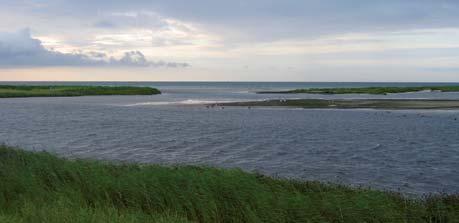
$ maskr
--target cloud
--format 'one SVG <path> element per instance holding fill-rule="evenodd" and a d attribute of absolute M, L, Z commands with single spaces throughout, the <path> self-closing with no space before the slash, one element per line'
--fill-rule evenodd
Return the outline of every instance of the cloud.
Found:
<path fill-rule="evenodd" d="M 104 18 L 95 24 L 96 28 L 111 29 L 111 30 L 103 31 L 95 35 L 97 44 L 112 45 L 123 45 L 125 46 L 141 44 L 145 46 L 162 47 L 187 46 L 211 42 L 216 38 L 211 34 L 192 23 L 171 18 L 165 17 L 153 11 L 143 10 L 138 11 L 132 11 L 101 13 Z"/>
<path fill-rule="evenodd" d="M 167 62 L 162 61 L 154 62 L 148 61 L 143 54 L 139 51 L 132 51 L 130 52 L 125 52 L 123 56 L 119 59 L 117 59 L 111 58 L 109 63 L 113 65 L 130 66 L 141 66 L 146 67 L 150 66 L 157 67 L 175 67 L 173 68 L 182 67 L 186 67 L 191 66 L 187 63 Z"/>
<path fill-rule="evenodd" d="M 29 29 L 23 29 L 13 33 L 5 32 L 0 32 L 0 67 L 31 67 L 54 66 L 117 66 L 140 67 L 172 67 L 176 68 L 181 67 L 187 67 L 191 65 L 185 63 L 167 62 L 159 61 L 150 61 L 139 51 L 135 51 L 125 52 L 121 58 L 110 57 L 102 52 L 90 52 L 64 53 L 47 49 L 42 45 L 41 41 L 32 37 Z"/>
<path fill-rule="evenodd" d="M 117 0 L 82 0 L 78 1 L 64 0 L 41 0 L 39 6 L 28 1 L 1 0 L 0 19 L 10 22 L 0 25 L 7 28 L 28 26 L 38 30 L 44 35 L 51 33 L 62 32 L 77 38 L 84 34 L 91 33 L 93 27 L 113 30 L 130 29 L 164 30 L 171 26 L 161 18 L 172 18 L 192 24 L 198 24 L 206 30 L 221 34 L 231 44 L 237 44 L 241 42 L 267 42 L 293 38 L 315 38 L 325 35 L 331 35 L 360 32 L 393 31 L 412 29 L 429 29 L 453 27 L 459 27 L 459 0 L 418 0 L 414 1 L 400 0 L 371 1 L 365 0 L 287 0 L 283 1 L 273 0 L 256 0 L 246 1 L 242 0 L 226 1 L 204 0 L 195 0 L 191 3 L 185 0 L 137 0 L 133 1 Z M 174 45 L 173 41 L 164 41 L 160 38 L 153 44 L 164 45 Z"/>
<path fill-rule="evenodd" d="M 387 80 L 385 69 L 393 69 L 393 75 L 405 80 L 409 78 L 418 81 L 416 74 L 421 67 L 457 67 L 459 40 L 459 0 L 391 0 L 379 1 L 357 0 L 250 0 L 219 1 L 211 0 L 136 0 L 132 1 L 118 0 L 52 0 L 28 1 L 0 0 L 0 20 L 9 22 L 0 23 L 0 30 L 13 30 L 19 27 L 31 27 L 34 37 L 13 37 L 0 47 L 0 66 L 56 66 L 60 65 L 73 66 L 184 67 L 189 64 L 157 61 L 164 60 L 191 61 L 195 67 L 187 72 L 215 69 L 222 72 L 211 72 L 217 78 L 234 80 L 234 69 L 250 65 L 250 69 L 244 69 L 240 79 L 261 80 L 269 67 L 296 67 L 295 71 L 286 71 L 285 75 L 296 72 L 302 81 L 307 79 L 313 72 L 330 67 L 348 67 L 348 75 L 342 74 L 338 68 L 335 74 L 329 71 L 330 79 L 347 77 L 352 78 L 351 68 L 366 69 L 363 73 L 374 74 L 374 80 Z M 277 70 L 271 77 L 284 78 Z M 0 33 L 0 43 L 6 42 L 5 36 Z M 213 79 L 209 73 L 209 80 Z"/>
<path fill-rule="evenodd" d="M 134 1 L 116 0 L 100 0 L 96 1 L 86 0 L 75 1 L 65 0 L 44 0 L 48 7 L 21 6 L 22 10 L 29 9 L 23 14 L 39 13 L 53 18 L 69 14 L 76 19 L 83 20 L 90 18 L 99 17 L 105 13 L 109 13 L 123 17 L 128 21 L 135 21 L 134 26 L 150 27 L 155 25 L 150 18 L 159 15 L 190 22 L 209 25 L 212 29 L 227 30 L 247 34 L 247 38 L 251 37 L 258 40 L 269 39 L 277 39 L 295 36 L 313 37 L 348 32 L 366 32 L 408 29 L 418 29 L 455 27 L 459 25 L 459 2 L 455 0 L 418 0 L 414 1 L 400 0 L 371 1 L 365 0 L 287 0 L 283 1 L 273 0 L 256 0 L 246 1 L 242 0 L 226 1 L 204 0 L 195 0 L 191 3 L 185 0 L 138 0 Z"/>
<path fill-rule="evenodd" d="M 116 24 L 110 21 L 104 20 L 100 20 L 102 21 L 99 21 L 95 23 L 94 22 L 94 27 L 98 28 L 102 28 L 107 29 L 116 28 L 117 26 Z"/>

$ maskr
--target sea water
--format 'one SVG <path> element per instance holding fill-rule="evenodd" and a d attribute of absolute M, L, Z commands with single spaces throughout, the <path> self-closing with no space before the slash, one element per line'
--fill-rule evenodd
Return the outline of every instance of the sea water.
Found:
<path fill-rule="evenodd" d="M 447 85 L 439 83 L 256 83 L 218 82 L 128 82 L 34 83 L 0 83 L 5 84 L 42 84 L 151 86 L 159 88 L 164 94 L 148 96 L 101 96 L 50 98 L 20 98 L 0 99 L 0 142 L 30 150 L 46 150 L 65 157 L 102 159 L 124 162 L 207 165 L 228 168 L 241 168 L 245 170 L 279 177 L 329 182 L 391 190 L 414 195 L 429 193 L 459 193 L 459 110 L 413 110 L 329 109 L 220 107 L 208 108 L 201 103 L 292 98 L 388 98 L 459 99 L 459 93 L 425 92 L 382 95 L 323 95 L 301 94 L 296 95 L 256 94 L 257 91 L 287 90 L 299 88 L 324 87 L 408 86 Z"/>

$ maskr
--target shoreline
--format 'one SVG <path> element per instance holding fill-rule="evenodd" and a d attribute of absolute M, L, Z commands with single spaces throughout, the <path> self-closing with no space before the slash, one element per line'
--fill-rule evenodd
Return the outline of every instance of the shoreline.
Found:
<path fill-rule="evenodd" d="M 411 93 L 425 91 L 436 92 L 434 91 L 443 92 L 459 92 L 459 86 L 422 86 L 418 87 L 367 87 L 345 88 L 314 88 L 300 89 L 280 91 L 259 91 L 255 93 L 260 94 L 319 94 L 370 94 L 383 95 L 399 93 Z"/>
<path fill-rule="evenodd" d="M 16 85 L 0 85 L 0 98 L 20 98 L 43 97 L 67 97 L 90 96 L 115 95 L 152 95 L 161 94 L 161 91 L 155 88 L 147 87 L 113 86 L 81 86 L 51 85 L 47 86 L 43 85 Z"/>
<path fill-rule="evenodd" d="M 442 100 L 420 99 L 339 99 L 335 100 L 323 99 L 277 99 L 275 100 L 253 101 L 206 104 L 206 106 L 217 106 L 222 107 L 226 106 L 251 107 L 285 107 L 308 108 L 315 109 L 319 108 L 324 109 L 390 109 L 396 110 L 411 109 L 455 109 L 453 110 L 459 109 L 459 100 Z"/>

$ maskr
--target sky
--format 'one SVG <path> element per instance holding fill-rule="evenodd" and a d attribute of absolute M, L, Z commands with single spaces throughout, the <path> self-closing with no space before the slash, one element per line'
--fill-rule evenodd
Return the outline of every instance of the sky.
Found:
<path fill-rule="evenodd" d="M 459 0 L 451 0 L 287 0 L 129 0 L 0 0 L 0 81 L 329 81 L 344 82 L 348 81 L 375 82 L 459 82 Z"/>

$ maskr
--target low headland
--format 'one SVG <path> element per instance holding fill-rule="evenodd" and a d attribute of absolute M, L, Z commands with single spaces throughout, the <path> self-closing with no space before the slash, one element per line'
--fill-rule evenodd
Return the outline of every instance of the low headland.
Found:
<path fill-rule="evenodd" d="M 120 86 L 63 86 L 65 85 L 57 86 L 36 86 L 14 85 L 0 85 L 0 98 L 34 97 L 63 97 L 86 96 L 109 95 L 149 95 L 160 94 L 161 92 L 157 89 L 149 87 L 142 87 Z"/>
<path fill-rule="evenodd" d="M 225 169 L 191 166 L 167 166 L 113 163 L 89 160 L 71 160 L 57 157 L 45 152 L 27 152 L 18 149 L 0 145 L 0 221 L 5 223 L 28 222 L 40 223 L 107 222 L 131 223 L 139 222 L 303 222 L 456 222 L 459 218 L 459 195 L 428 195 L 416 198 L 409 198 L 397 193 L 314 182 L 277 179 L 236 169 Z"/>
<path fill-rule="evenodd" d="M 314 94 L 378 94 L 383 95 L 393 93 L 403 93 L 425 91 L 430 91 L 453 92 L 459 92 L 459 86 L 422 86 L 420 87 L 374 87 L 352 88 L 317 88 L 299 89 L 283 91 L 261 91 L 256 93 L 263 94 L 297 94 L 301 93 Z"/>
<path fill-rule="evenodd" d="M 378 109 L 459 109 L 459 100 L 437 100 L 415 99 L 341 99 L 337 100 L 315 99 L 278 99 L 274 100 L 253 101 L 241 102 L 218 103 L 207 106 L 234 106 L 257 107 L 289 107 L 308 108 L 348 109 L 361 109 L 365 108 Z"/>

